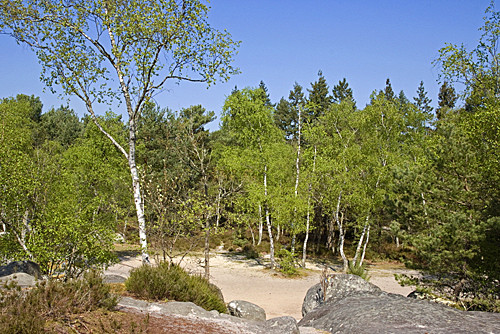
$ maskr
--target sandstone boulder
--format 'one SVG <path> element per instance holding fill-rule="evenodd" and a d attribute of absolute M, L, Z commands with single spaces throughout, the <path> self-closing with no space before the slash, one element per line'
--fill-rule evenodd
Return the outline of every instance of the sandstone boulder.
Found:
<path fill-rule="evenodd" d="M 253 321 L 225 314 L 220 314 L 216 311 L 207 311 L 191 302 L 185 302 L 152 303 L 127 297 L 122 297 L 118 304 L 117 309 L 123 311 L 134 312 L 149 313 L 156 317 L 171 316 L 182 317 L 189 321 L 201 323 L 215 323 L 220 324 L 234 333 L 259 334 L 299 334 L 300 331 L 296 321 L 293 317 L 283 317 L 275 318 L 265 321 Z M 305 330 L 304 333 L 314 333 Z"/>
<path fill-rule="evenodd" d="M 32 287 L 36 285 L 37 279 L 33 276 L 29 275 L 25 273 L 15 273 L 17 274 L 13 274 L 5 276 L 0 277 L 0 286 L 3 286 L 4 283 L 9 283 L 13 282 L 18 286 L 24 288 L 28 287 Z"/>
<path fill-rule="evenodd" d="M 308 311 L 298 325 L 311 327 L 333 333 L 500 333 L 500 314 L 461 311 L 441 304 L 383 292 L 363 283 L 353 284 L 358 279 L 345 277 L 349 275 L 337 275 L 334 283 L 327 288 L 327 297 L 323 301 L 322 294 L 318 295 L 319 284 L 310 289 L 310 299 L 315 296 L 319 302 L 319 306 Z M 310 307 L 314 302 L 309 302 Z M 356 290 L 357 285 L 360 289 Z"/>
<path fill-rule="evenodd" d="M 367 292 L 380 293 L 383 291 L 373 284 L 366 281 L 355 275 L 349 275 L 339 274 L 335 275 L 327 276 L 327 281 L 323 284 L 318 283 L 310 288 L 307 292 L 302 305 L 302 317 L 312 310 L 320 306 L 327 301 L 331 299 L 344 298 L 354 293 L 363 292 L 361 291 Z M 322 285 L 326 286 L 326 294 L 323 290 Z"/>
<path fill-rule="evenodd" d="M 238 300 L 234 300 L 229 302 L 227 306 L 228 310 L 231 315 L 236 317 L 254 321 L 266 321 L 266 314 L 264 309 L 252 303 L 246 301 Z"/>
<path fill-rule="evenodd" d="M 31 261 L 16 261 L 4 266 L 0 266 L 0 277 L 2 277 L 18 273 L 24 273 L 32 276 L 38 279 L 42 279 L 42 274 L 40 268 L 38 264 Z"/>

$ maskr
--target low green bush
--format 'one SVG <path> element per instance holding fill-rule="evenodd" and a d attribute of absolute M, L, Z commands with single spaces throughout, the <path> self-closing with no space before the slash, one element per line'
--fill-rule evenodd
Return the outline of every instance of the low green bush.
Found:
<path fill-rule="evenodd" d="M 255 247 L 249 244 L 248 244 L 243 247 L 243 252 L 245 256 L 249 259 L 255 259 L 259 258 L 259 254 L 256 250 Z"/>
<path fill-rule="evenodd" d="M 284 248 L 283 248 L 277 252 L 276 256 L 278 259 L 279 271 L 286 275 L 287 276 L 295 276 L 299 275 L 299 272 L 296 266 L 296 258 L 294 254 L 290 251 Z"/>
<path fill-rule="evenodd" d="M 124 283 L 127 290 L 141 298 L 152 300 L 172 300 L 186 302 L 191 302 L 207 310 L 216 310 L 222 313 L 226 313 L 227 309 L 225 304 L 217 287 L 209 283 L 205 278 L 195 275 L 190 275 L 183 269 L 176 265 L 171 265 L 166 262 L 162 262 L 156 266 L 144 265 L 134 269 L 130 272 L 130 278 Z"/>
<path fill-rule="evenodd" d="M 22 290 L 14 284 L 8 284 L 0 288 L 0 333 L 42 333 L 47 320 L 66 322 L 68 315 L 92 311 L 101 308 L 112 310 L 117 304 L 118 298 L 110 294 L 110 287 L 103 282 L 103 278 L 99 272 L 92 271 L 84 274 L 83 278 L 62 282 L 54 280 L 41 282 L 30 290 Z"/>

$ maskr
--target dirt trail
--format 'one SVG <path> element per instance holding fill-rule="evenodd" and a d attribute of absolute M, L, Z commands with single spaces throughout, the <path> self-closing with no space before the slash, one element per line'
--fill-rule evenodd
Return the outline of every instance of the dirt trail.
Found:
<path fill-rule="evenodd" d="M 210 265 L 211 281 L 221 289 L 226 302 L 237 299 L 251 302 L 265 309 L 268 319 L 286 315 L 294 317 L 298 320 L 302 318 L 301 312 L 302 302 L 307 291 L 311 286 L 319 282 L 323 265 L 307 262 L 308 276 L 295 279 L 284 278 L 279 274 L 268 269 L 260 261 L 247 259 L 242 256 L 238 256 L 226 254 L 217 254 L 210 258 Z M 370 282 L 380 287 L 383 291 L 405 295 L 413 291 L 413 287 L 401 287 L 394 279 L 393 273 L 411 273 L 401 265 L 391 264 L 377 264 L 369 266 Z M 114 274 L 127 277 L 131 268 L 140 266 L 140 257 L 126 257 L 118 264 L 108 269 L 105 274 Z M 201 259 L 202 258 L 190 257 L 185 259 L 182 265 L 192 272 L 202 273 L 204 269 L 199 266 Z"/>

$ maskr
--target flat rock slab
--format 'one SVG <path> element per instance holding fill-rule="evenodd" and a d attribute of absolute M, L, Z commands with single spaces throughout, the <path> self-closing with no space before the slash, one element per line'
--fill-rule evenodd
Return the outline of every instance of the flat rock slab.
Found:
<path fill-rule="evenodd" d="M 334 298 L 329 300 L 321 306 L 311 311 L 299 322 L 299 326 L 308 326 L 334 333 L 440 333 L 452 333 L 457 334 L 464 333 L 500 333 L 500 314 L 477 312 L 465 312 L 432 302 L 407 298 L 396 294 L 361 292 L 352 294 L 344 298 Z"/>
<path fill-rule="evenodd" d="M 117 308 L 123 311 L 134 311 L 150 313 L 157 317 L 164 315 L 182 317 L 196 321 L 202 321 L 212 323 L 222 324 L 236 333 L 255 334 L 301 334 L 296 321 L 293 317 L 285 317 L 275 318 L 265 321 L 250 321 L 225 314 L 220 314 L 216 311 L 207 311 L 191 302 L 185 302 L 152 303 L 127 297 L 123 297 L 119 302 Z"/>
<path fill-rule="evenodd" d="M 2 285 L 5 283 L 15 282 L 17 285 L 23 288 L 28 287 L 32 287 L 36 285 L 37 279 L 33 276 L 29 275 L 25 273 L 17 273 L 15 274 L 8 275 L 6 276 L 0 277 L 0 284 Z"/>
<path fill-rule="evenodd" d="M 112 284 L 119 283 L 124 283 L 127 279 L 128 278 L 119 275 L 111 274 L 108 274 L 104 275 L 104 283 Z"/>

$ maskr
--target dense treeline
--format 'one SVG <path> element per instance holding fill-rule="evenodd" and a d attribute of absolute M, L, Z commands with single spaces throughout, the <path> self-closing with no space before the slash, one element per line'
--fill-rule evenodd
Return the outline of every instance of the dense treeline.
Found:
<path fill-rule="evenodd" d="M 272 267 L 279 266 L 274 255 L 304 266 L 307 255 L 321 253 L 341 259 L 345 269 L 362 267 L 366 256 L 394 257 L 433 276 L 417 283 L 453 297 L 499 299 L 500 199 L 498 152 L 499 94 L 497 53 L 499 15 L 490 8 L 480 45 L 473 52 L 451 45 L 444 47 L 436 61 L 442 69 L 438 108 L 433 110 L 422 82 L 411 100 L 402 92 L 395 94 L 388 78 L 384 88 L 373 92 L 369 103 L 363 107 L 357 106 L 346 78 L 330 88 L 322 72 L 306 91 L 298 82 L 293 86 L 288 97 L 273 103 L 263 81 L 257 88 L 234 89 L 223 105 L 220 130 L 210 133 L 204 127 L 214 119 L 214 113 L 198 105 L 174 112 L 148 102 L 143 105 L 136 120 L 136 161 L 140 175 L 148 241 L 163 259 L 171 261 L 202 242 L 206 250 L 205 269 L 208 277 L 210 240 L 215 233 L 233 233 L 234 239 L 246 239 L 255 247 L 267 242 Z M 121 230 L 135 212 L 126 161 L 117 147 L 106 138 L 88 116 L 80 121 L 71 109 L 63 107 L 43 113 L 39 98 L 19 95 L 0 101 L 0 204 L 2 260 L 32 259 L 40 263 L 48 273 L 64 262 L 70 275 L 76 275 L 86 267 L 107 265 L 113 261 L 112 244 L 119 225 Z M 98 120 L 105 130 L 125 148 L 130 127 L 119 116 L 108 114 Z M 466 89 L 461 93 L 455 91 L 454 82 L 462 83 Z M 190 244 L 179 248 L 179 242 L 187 238 Z"/>

